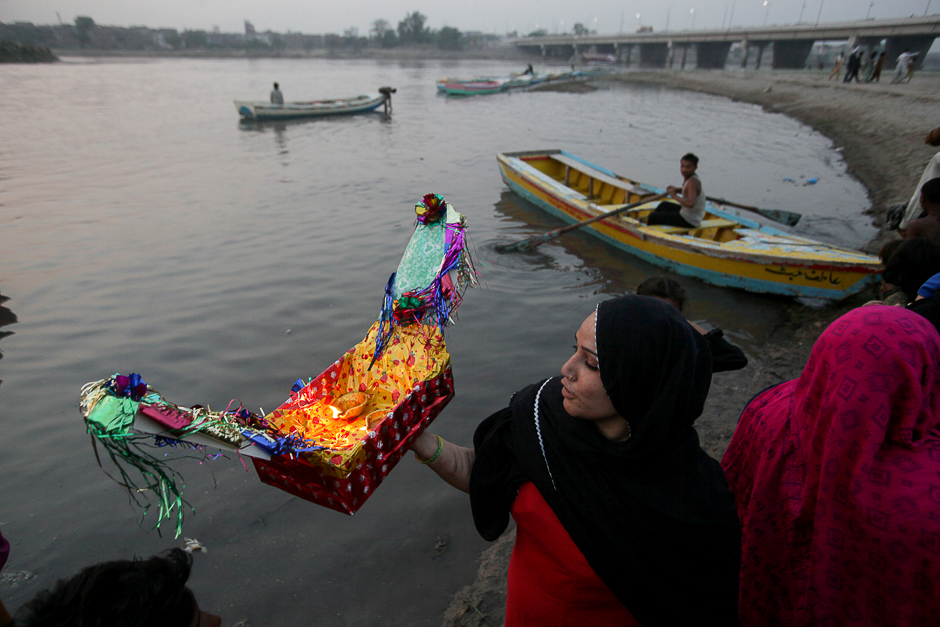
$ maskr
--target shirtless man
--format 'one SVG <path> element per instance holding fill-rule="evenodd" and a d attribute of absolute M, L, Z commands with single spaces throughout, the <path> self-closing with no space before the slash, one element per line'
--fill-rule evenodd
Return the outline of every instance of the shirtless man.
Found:
<path fill-rule="evenodd" d="M 696 174 L 699 158 L 691 152 L 681 157 L 680 166 L 680 171 L 684 179 L 682 189 L 671 185 L 666 188 L 667 195 L 677 202 L 663 201 L 649 216 L 647 223 L 651 225 L 666 225 L 693 228 L 700 226 L 704 215 L 706 200 L 700 180 Z"/>
<path fill-rule="evenodd" d="M 918 238 L 924 238 L 940 245 L 940 178 L 933 178 L 925 183 L 921 189 L 920 200 L 920 205 L 928 214 L 924 217 L 911 221 L 901 234 L 907 239 Z"/>

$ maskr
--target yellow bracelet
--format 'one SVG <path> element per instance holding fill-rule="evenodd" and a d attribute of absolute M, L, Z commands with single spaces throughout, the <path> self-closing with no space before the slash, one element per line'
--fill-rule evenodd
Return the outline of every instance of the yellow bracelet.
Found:
<path fill-rule="evenodd" d="M 441 454 L 443 450 L 444 442 L 440 435 L 436 435 L 438 441 L 438 445 L 437 449 L 435 453 L 432 457 L 425 461 L 421 460 L 418 456 L 417 452 L 415 452 L 415 457 L 418 462 L 426 465 L 431 463 L 435 461 Z"/>

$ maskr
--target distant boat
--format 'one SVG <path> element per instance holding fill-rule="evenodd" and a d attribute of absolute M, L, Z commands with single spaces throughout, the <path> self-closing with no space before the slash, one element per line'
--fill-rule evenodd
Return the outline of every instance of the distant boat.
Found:
<path fill-rule="evenodd" d="M 464 79 L 444 78 L 437 81 L 437 90 L 448 95 L 459 96 L 484 95 L 519 89 L 524 89 L 547 83 L 557 83 L 584 79 L 585 75 L 579 71 L 547 74 L 517 74 L 501 77 L 481 77 L 470 79 Z"/>
<path fill-rule="evenodd" d="M 680 274 L 697 278 L 712 284 L 761 293 L 838 300 L 867 289 L 876 282 L 881 268 L 880 258 L 794 235 L 734 214 L 728 208 L 733 204 L 709 203 L 700 227 L 688 228 L 645 224 L 645 219 L 657 204 L 652 202 L 591 224 L 583 230 L 627 253 Z M 549 213 L 569 223 L 576 223 L 661 194 L 664 190 L 631 180 L 562 150 L 548 150 L 500 153 L 497 158 L 502 178 L 512 191 Z"/>
<path fill-rule="evenodd" d="M 395 88 L 383 87 L 377 93 L 341 99 L 300 102 L 290 102 L 280 105 L 262 101 L 234 101 L 236 109 L 243 119 L 259 121 L 268 120 L 278 120 L 307 117 L 317 117 L 335 115 L 354 114 L 372 111 L 391 100 L 391 94 L 395 92 Z"/>
<path fill-rule="evenodd" d="M 482 95 L 498 93 L 505 89 L 510 80 L 507 76 L 503 78 L 462 80 L 451 81 L 443 83 L 442 90 L 448 95 L 459 95 L 463 96 L 474 95 Z"/>

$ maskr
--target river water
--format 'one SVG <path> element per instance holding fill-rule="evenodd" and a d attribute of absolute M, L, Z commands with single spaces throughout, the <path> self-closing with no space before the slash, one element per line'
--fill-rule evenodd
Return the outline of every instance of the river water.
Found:
<path fill-rule="evenodd" d="M 497 254 L 492 246 L 560 225 L 506 190 L 497 172 L 496 152 L 558 147 L 657 187 L 680 183 L 679 156 L 695 151 L 707 194 L 803 212 L 799 233 L 844 245 L 861 246 L 875 231 L 861 215 L 868 197 L 826 138 L 793 120 L 727 99 L 649 87 L 604 87 L 592 93 L 516 93 L 466 99 L 438 97 L 433 83 L 438 77 L 501 74 L 522 68 L 499 62 L 405 62 L 297 60 L 69 59 L 56 65 L 0 65 L 0 251 L 0 293 L 18 320 L 0 342 L 0 529 L 14 547 L 0 584 L 0 597 L 13 610 L 40 589 L 94 561 L 143 556 L 183 543 L 166 528 L 161 538 L 98 466 L 76 404 L 81 384 L 119 372 L 136 372 L 173 402 L 221 407 L 235 397 L 256 410 L 276 407 L 298 377 L 314 376 L 362 338 L 379 311 L 384 286 L 411 235 L 414 203 L 428 192 L 440 193 L 468 218 L 483 286 L 467 293 L 457 324 L 447 332 L 458 394 L 432 428 L 446 438 L 469 445 L 475 425 L 528 382 L 554 374 L 567 357 L 571 336 L 597 300 L 628 291 L 657 270 L 578 233 L 528 254 Z M 455 590 L 472 581 L 485 543 L 474 532 L 467 499 L 407 456 L 357 514 L 350 518 L 266 486 L 237 460 L 178 461 L 195 514 L 187 517 L 183 533 L 209 549 L 196 557 L 191 584 L 204 608 L 222 615 L 225 625 L 435 625 Z M 392 118 L 379 114 L 274 124 L 239 124 L 232 99 L 264 99 L 276 79 L 289 100 L 351 96 L 388 84 L 397 88 Z M 745 294 L 681 279 L 690 294 L 692 320 L 720 327 L 760 365 L 756 344 L 779 321 L 782 299 Z"/>

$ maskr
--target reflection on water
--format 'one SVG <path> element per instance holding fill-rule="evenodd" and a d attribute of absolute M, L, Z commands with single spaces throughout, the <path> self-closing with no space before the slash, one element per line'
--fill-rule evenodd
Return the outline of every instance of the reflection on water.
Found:
<path fill-rule="evenodd" d="M 16 323 L 18 321 L 16 315 L 4 304 L 10 299 L 0 293 L 0 328 Z M 0 329 L 0 339 L 11 335 L 15 332 Z M 0 349 L 0 359 L 3 359 L 3 354 L 2 349 Z M 2 379 L 0 379 L 0 384 L 2 384 Z"/>
<path fill-rule="evenodd" d="M 755 340 L 767 336 L 782 320 L 782 304 L 790 300 L 783 297 L 753 294 L 738 290 L 709 285 L 691 278 L 675 274 L 626 253 L 581 230 L 576 230 L 559 237 L 529 253 L 503 253 L 524 257 L 527 263 L 545 268 L 557 268 L 557 261 L 544 250 L 548 246 L 557 246 L 579 261 L 586 279 L 585 287 L 592 287 L 597 294 L 619 295 L 634 292 L 640 283 L 653 276 L 668 276 L 679 282 L 685 289 L 688 297 L 686 316 L 708 328 L 721 327 L 728 336 L 740 341 L 747 352 Z M 546 232 L 567 224 L 506 189 L 495 206 L 497 212 L 520 227 L 509 232 L 508 240 L 522 239 Z"/>

